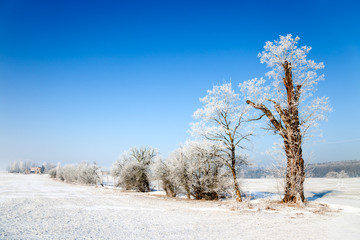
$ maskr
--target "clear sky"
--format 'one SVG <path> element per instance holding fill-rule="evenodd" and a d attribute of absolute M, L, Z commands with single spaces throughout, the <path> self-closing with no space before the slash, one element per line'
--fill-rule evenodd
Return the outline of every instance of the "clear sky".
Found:
<path fill-rule="evenodd" d="M 159 149 L 165 156 L 189 137 L 187 132 L 194 111 L 200 106 L 199 99 L 215 84 L 231 80 L 235 84 L 256 77 L 261 77 L 267 70 L 257 57 L 265 42 L 290 33 L 301 38 L 300 45 L 313 46 L 309 58 L 325 64 L 324 72 L 326 79 L 318 85 L 318 96 L 329 96 L 334 112 L 329 115 L 329 121 L 321 124 L 323 138 L 317 138 L 307 144 L 305 155 L 313 162 L 360 159 L 360 13 L 359 1 L 189 1 L 35 1 L 0 0 L 0 169 L 5 169 L 10 161 L 23 160 L 71 163 L 82 161 L 95 161 L 101 165 L 109 167 L 116 161 L 122 152 L 133 146 L 151 146 Z M 274 137 L 261 134 L 252 140 L 253 148 L 248 153 L 255 162 L 268 162 L 268 158 L 262 153 L 272 145 Z"/>

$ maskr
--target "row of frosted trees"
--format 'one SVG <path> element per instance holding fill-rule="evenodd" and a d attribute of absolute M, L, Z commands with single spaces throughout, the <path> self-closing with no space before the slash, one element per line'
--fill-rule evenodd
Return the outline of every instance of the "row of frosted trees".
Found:
<path fill-rule="evenodd" d="M 192 139 L 181 146 L 165 159 L 161 159 L 157 151 L 151 148 L 134 148 L 123 154 L 120 160 L 115 163 L 112 172 L 118 186 L 143 192 L 150 190 L 150 175 L 160 180 L 167 195 L 173 197 L 181 193 L 185 194 L 188 198 L 201 199 L 215 199 L 234 196 L 238 202 L 243 200 L 239 185 L 239 173 L 242 166 L 247 164 L 245 150 L 252 136 L 260 129 L 264 129 L 278 136 L 281 141 L 280 149 L 286 166 L 284 176 L 285 185 L 283 202 L 301 202 L 305 201 L 303 184 L 305 179 L 303 151 L 303 143 L 310 135 L 311 130 L 318 125 L 318 121 L 326 119 L 325 113 L 331 111 L 327 97 L 315 97 L 316 85 L 325 77 L 316 73 L 325 65 L 307 59 L 307 55 L 312 48 L 307 46 L 298 47 L 299 37 L 293 38 L 290 34 L 272 42 L 266 42 L 264 49 L 258 56 L 261 62 L 271 69 L 264 75 L 267 79 L 260 77 L 240 83 L 235 89 L 231 82 L 214 86 L 201 101 L 202 107 L 195 111 L 194 116 L 196 120 L 191 126 Z M 99 169 L 95 166 L 85 165 L 69 166 L 65 169 L 59 167 L 51 172 L 55 177 L 68 182 L 95 182 L 99 178 L 84 180 L 80 173 L 85 176 L 97 173 Z"/>
<path fill-rule="evenodd" d="M 118 184 L 128 189 L 134 189 L 140 191 L 146 191 L 150 190 L 148 177 L 151 170 L 162 181 L 164 189 L 168 196 L 175 196 L 181 192 L 196 199 L 215 199 L 228 196 L 235 196 L 238 202 L 242 200 L 238 179 L 241 166 L 247 164 L 245 155 L 243 150 L 257 128 L 265 129 L 279 136 L 286 165 L 285 177 L 284 202 L 304 202 L 304 190 L 303 185 L 305 178 L 303 152 L 303 145 L 313 127 L 317 126 L 319 120 L 326 120 L 325 113 L 331 111 L 327 97 L 314 97 L 317 83 L 325 77 L 316 73 L 325 65 L 307 59 L 307 55 L 312 48 L 307 46 L 297 47 L 299 37 L 293 38 L 290 34 L 272 42 L 266 42 L 264 49 L 258 56 L 261 63 L 265 63 L 270 69 L 265 75 L 269 82 L 262 78 L 255 78 L 239 84 L 235 90 L 230 82 L 214 86 L 201 101 L 203 106 L 194 112 L 196 122 L 192 123 L 191 130 L 193 141 L 188 141 L 165 160 L 154 161 L 158 153 L 152 148 L 132 149 L 127 153 L 114 165 L 113 174 L 118 179 Z"/>
<path fill-rule="evenodd" d="M 115 185 L 130 190 L 134 190 L 143 192 L 150 191 L 150 180 L 157 180 L 161 182 L 167 196 L 174 197 L 180 194 L 185 194 L 188 198 L 212 200 L 232 196 L 231 185 L 231 179 L 222 159 L 219 157 L 220 149 L 216 146 L 207 141 L 195 142 L 197 141 L 188 141 L 182 146 L 167 157 L 166 160 L 162 160 L 155 149 L 151 148 L 131 148 L 128 152 L 123 154 L 120 160 L 115 163 L 113 168 L 112 173 L 116 180 Z"/>

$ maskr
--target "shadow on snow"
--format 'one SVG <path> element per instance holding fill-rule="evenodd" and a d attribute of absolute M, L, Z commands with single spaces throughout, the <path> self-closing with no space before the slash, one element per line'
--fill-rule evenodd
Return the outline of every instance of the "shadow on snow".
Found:
<path fill-rule="evenodd" d="M 316 192 L 310 192 L 314 195 L 312 197 L 308 197 L 307 200 L 310 201 L 314 201 L 325 196 L 326 195 L 331 193 L 335 191 L 332 190 L 326 190 L 328 191 Z"/>

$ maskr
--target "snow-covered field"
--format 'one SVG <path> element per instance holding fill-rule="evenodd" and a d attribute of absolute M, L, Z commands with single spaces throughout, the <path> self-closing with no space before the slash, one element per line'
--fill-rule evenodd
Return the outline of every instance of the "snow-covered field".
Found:
<path fill-rule="evenodd" d="M 360 178 L 342 179 L 306 179 L 306 194 L 310 201 L 304 208 L 286 207 L 269 199 L 260 197 L 269 196 L 273 199 L 278 199 L 276 181 L 272 179 L 254 179 L 244 180 L 242 186 L 243 190 L 247 191 L 248 198 L 254 198 L 239 205 L 233 201 L 190 201 L 182 199 L 169 199 L 153 192 L 144 194 L 97 187 L 73 185 L 56 181 L 45 175 L 20 175 L 4 173 L 0 173 L 0 239 L 360 239 Z M 328 203 L 329 207 L 321 202 Z"/>

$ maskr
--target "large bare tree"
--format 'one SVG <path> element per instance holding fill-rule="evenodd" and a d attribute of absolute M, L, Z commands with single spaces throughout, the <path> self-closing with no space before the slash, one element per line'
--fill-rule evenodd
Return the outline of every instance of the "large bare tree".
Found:
<path fill-rule="evenodd" d="M 266 42 L 263 52 L 259 54 L 261 63 L 265 63 L 272 69 L 265 75 L 272 80 L 268 85 L 263 78 L 250 80 L 240 84 L 240 88 L 248 97 L 246 103 L 258 110 L 261 114 L 260 118 L 266 115 L 269 128 L 282 137 L 286 156 L 287 166 L 285 180 L 285 194 L 283 200 L 285 202 L 303 202 L 305 198 L 303 184 L 305 179 L 303 154 L 302 147 L 306 136 L 311 128 L 317 125 L 318 120 L 326 119 L 324 113 L 331 110 L 328 103 L 328 98 L 313 98 L 313 94 L 315 90 L 315 85 L 325 77 L 317 74 L 317 70 L 324 68 L 324 63 L 316 63 L 312 60 L 307 60 L 307 55 L 311 48 L 307 46 L 299 47 L 297 45 L 299 37 L 293 38 L 290 34 L 286 36 L 280 36 L 280 40 Z"/>

